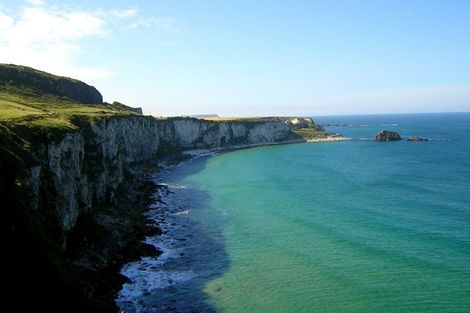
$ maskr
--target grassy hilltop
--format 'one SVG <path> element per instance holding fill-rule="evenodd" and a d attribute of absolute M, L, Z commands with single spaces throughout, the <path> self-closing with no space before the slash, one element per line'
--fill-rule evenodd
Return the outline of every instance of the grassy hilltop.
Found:
<path fill-rule="evenodd" d="M 112 115 L 137 115 L 139 111 L 116 102 L 112 104 L 100 102 L 91 103 L 81 102 L 81 98 L 73 95 L 78 92 L 94 93 L 96 89 L 79 81 L 46 73 L 22 66 L 0 64 L 0 123 L 12 125 L 27 125 L 31 127 L 47 127 L 72 129 L 77 128 L 73 121 L 74 116 L 92 120 Z M 54 82 L 62 82 L 57 88 L 53 88 Z M 63 85 L 67 87 L 66 92 L 61 92 Z M 97 99 L 88 97 L 90 101 Z M 102 95 L 95 97 L 99 99 Z"/>
<path fill-rule="evenodd" d="M 29 209 L 28 196 L 19 179 L 25 169 L 39 162 L 34 156 L 35 148 L 48 143 L 70 131 L 79 130 L 84 125 L 89 125 L 105 117 L 141 115 L 138 110 L 116 103 L 111 104 L 103 103 L 101 95 L 95 88 L 77 80 L 53 75 L 22 66 L 0 64 L 0 198 L 2 202 L 0 213 L 0 222 L 1 244 L 4 254 L 1 261 L 9 271 L 2 277 L 9 287 L 5 296 L 6 306 L 12 305 L 18 311 L 31 308 L 38 310 L 46 308 L 50 312 L 68 311 L 73 312 L 112 312 L 116 310 L 107 300 L 113 296 L 105 295 L 93 301 L 86 296 L 79 283 L 83 274 L 69 261 L 69 257 L 52 238 L 48 226 L 54 222 L 45 218 L 42 211 Z M 46 196 L 43 201 L 49 201 Z"/>
<path fill-rule="evenodd" d="M 142 240 L 147 231 L 158 233 L 158 229 L 150 229 L 142 213 L 148 207 L 147 198 L 152 192 L 153 185 L 146 184 L 145 175 L 134 176 L 123 168 L 131 163 L 116 156 L 111 152 L 120 145 L 130 148 L 137 147 L 133 154 L 124 149 L 128 155 L 140 155 L 143 149 L 150 153 L 157 148 L 152 140 L 148 141 L 141 139 L 154 136 L 153 127 L 133 129 L 132 123 L 126 124 L 126 120 L 138 120 L 147 125 L 162 127 L 158 153 L 172 155 L 180 152 L 179 141 L 175 134 L 177 125 L 183 130 L 198 125 L 207 128 L 193 144 L 222 145 L 222 138 L 226 144 L 225 133 L 219 136 L 218 129 L 223 124 L 241 123 L 247 133 L 259 126 L 271 140 L 260 141 L 273 143 L 277 128 L 283 134 L 281 140 L 297 142 L 329 136 L 321 126 L 315 124 L 311 118 L 285 117 L 192 118 L 188 117 L 162 118 L 145 117 L 140 110 L 117 103 L 103 103 L 101 94 L 93 87 L 77 80 L 53 75 L 22 66 L 0 64 L 0 197 L 2 204 L 0 212 L 0 244 L 3 248 L 5 267 L 10 272 L 2 277 L 9 288 L 5 298 L 20 311 L 40 310 L 45 307 L 48 312 L 114 312 L 118 309 L 113 301 L 115 293 L 125 280 L 118 274 L 122 264 L 148 253 L 159 253 L 145 246 Z M 92 129 L 93 124 L 108 119 L 123 122 L 107 133 L 117 133 L 132 139 L 129 143 L 121 137 L 114 137 L 107 142 L 95 142 L 96 134 Z M 72 208 L 80 214 L 68 234 L 61 223 L 72 215 L 66 213 Z M 62 148 L 63 136 L 71 133 L 81 137 L 83 145 L 66 142 Z M 126 184 L 106 187 L 107 182 L 115 182 L 125 178 Z M 30 194 L 37 190 L 36 206 L 32 205 Z M 96 190 L 104 190 L 99 201 L 93 198 Z M 77 200 L 77 206 L 63 200 Z M 234 138 L 248 141 L 247 135 Z M 85 210 L 87 199 L 92 207 Z M 204 133 L 211 137 L 204 143 Z M 107 144 L 113 149 L 101 149 Z M 139 133 L 147 128 L 147 135 Z M 101 172 L 106 179 L 98 177 Z M 145 160 L 154 160 L 153 155 Z M 131 125 L 124 129 L 122 125 Z"/>
<path fill-rule="evenodd" d="M 75 79 L 57 76 L 27 67 L 7 64 L 0 64 L 0 151 L 3 161 L 8 158 L 20 162 L 27 162 L 30 158 L 30 151 L 31 147 L 46 140 L 60 136 L 68 131 L 78 130 L 84 125 L 89 125 L 102 119 L 113 116 L 125 116 L 140 115 L 142 110 L 129 107 L 117 102 L 111 104 L 102 102 L 102 96 L 95 88 Z M 90 100 L 96 103 L 86 103 L 81 100 Z"/>

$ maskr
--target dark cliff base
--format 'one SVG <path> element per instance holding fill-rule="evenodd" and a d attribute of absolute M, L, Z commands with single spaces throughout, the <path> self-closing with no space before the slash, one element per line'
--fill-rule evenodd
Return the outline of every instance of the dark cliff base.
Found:
<path fill-rule="evenodd" d="M 291 117 L 241 118 L 219 119 L 215 121 L 179 117 L 163 119 L 140 115 L 141 111 L 116 102 L 112 104 L 102 103 L 101 95 L 95 88 L 77 80 L 60 77 L 25 67 L 0 64 L 0 241 L 2 252 L 2 281 L 7 290 L 2 296 L 2 306 L 18 311 L 75 312 L 116 312 L 115 295 L 125 281 L 119 272 L 123 264 L 145 255 L 158 255 L 159 251 L 141 242 L 145 236 L 159 233 L 159 229 L 149 227 L 143 213 L 147 210 L 148 202 L 156 187 L 148 178 L 148 172 L 133 168 L 136 163 L 145 164 L 147 171 L 155 171 L 150 163 L 157 159 L 163 161 L 179 155 L 183 150 L 223 148 L 305 141 L 329 135 L 310 118 Z"/>
<path fill-rule="evenodd" d="M 80 312 L 117 312 L 118 308 L 114 303 L 115 295 L 127 279 L 119 274 L 122 265 L 143 255 L 159 255 L 158 251 L 142 243 L 142 239 L 147 235 L 159 233 L 158 229 L 146 226 L 147 222 L 142 213 L 146 210 L 150 199 L 155 190 L 156 186 L 143 171 L 128 181 L 123 188 L 116 204 L 109 204 L 99 208 L 100 213 L 95 217 L 91 214 L 81 218 L 69 239 L 67 251 L 63 251 L 40 224 L 36 216 L 22 203 L 15 187 L 15 178 L 19 169 L 7 160 L 0 160 L 0 195 L 2 202 L 1 234 L 2 260 L 2 282 L 7 290 L 2 296 L 2 306 L 14 308 L 13 311 Z"/>
<path fill-rule="evenodd" d="M 128 279 L 118 273 L 124 264 L 144 256 L 157 256 L 161 253 L 153 247 L 142 242 L 145 236 L 160 234 L 160 230 L 156 227 L 148 226 L 149 222 L 143 214 L 148 208 L 157 187 L 151 180 L 150 173 L 159 170 L 154 166 L 150 166 L 144 170 L 138 171 L 133 177 L 129 178 L 121 189 L 114 204 L 103 205 L 96 207 L 95 211 L 80 217 L 67 242 L 67 252 L 68 256 L 78 268 L 83 278 L 80 282 L 90 298 L 100 299 L 114 306 L 114 301 L 116 294 Z"/>

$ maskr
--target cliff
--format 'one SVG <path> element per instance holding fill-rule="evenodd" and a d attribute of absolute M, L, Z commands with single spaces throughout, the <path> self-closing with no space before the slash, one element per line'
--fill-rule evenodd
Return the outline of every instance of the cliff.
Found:
<path fill-rule="evenodd" d="M 54 75 L 27 67 L 9 64 L 0 64 L 0 90 L 13 90 L 31 96 L 41 96 L 50 95 L 68 98 L 79 103 L 90 104 L 103 104 L 103 99 L 101 94 L 95 87 L 87 85 L 83 82 L 73 79 Z"/>
<path fill-rule="evenodd" d="M 63 94 L 59 85 L 42 81 L 45 76 L 39 72 L 39 78 L 12 75 L 3 70 L 3 79 L 16 88 L 0 91 L 0 142 L 1 196 L 5 201 L 1 231 L 5 243 L 8 267 L 13 269 L 10 283 L 16 287 L 10 289 L 12 299 L 25 295 L 35 300 L 35 308 L 47 307 L 49 311 L 113 311 L 113 294 L 122 281 L 117 274 L 121 264 L 136 256 L 136 249 L 146 248 L 140 241 L 145 231 L 141 190 L 150 187 L 144 183 L 144 171 L 157 165 L 160 159 L 176 156 L 185 150 L 225 148 L 255 145 L 306 141 L 302 134 L 306 132 L 324 134 L 322 128 L 316 125 L 311 118 L 284 117 L 208 120 L 192 118 L 156 118 L 140 115 L 138 111 L 118 103 L 95 106 L 76 104 L 79 99 L 99 100 L 96 94 L 90 98 L 88 93 L 78 97 L 73 93 Z M 22 90 L 24 81 L 33 82 L 36 93 L 43 85 L 54 86 L 46 92 L 56 92 L 52 98 L 41 98 L 31 101 L 31 96 L 14 90 Z M 61 306 L 56 294 L 77 304 Z M 31 282 L 28 286 L 16 285 L 22 277 Z M 78 87 L 85 83 L 74 82 Z M 21 82 L 15 83 L 19 76 Z"/>
<path fill-rule="evenodd" d="M 27 191 L 32 210 L 42 210 L 49 221 L 54 220 L 54 232 L 58 241 L 66 249 L 67 235 L 74 227 L 78 218 L 100 203 L 114 202 L 116 198 L 115 194 L 134 166 L 158 161 L 157 156 L 166 156 L 190 149 L 207 149 L 259 144 L 302 141 L 292 132 L 294 125 L 289 118 L 276 121 L 252 121 L 215 122 L 186 118 L 156 119 L 144 116 L 108 117 L 94 124 L 84 124 L 75 130 L 63 132 L 59 138 L 34 145 L 30 153 L 34 164 L 26 168 L 21 179 L 23 186 Z M 14 126 L 10 131 L 16 132 Z"/>

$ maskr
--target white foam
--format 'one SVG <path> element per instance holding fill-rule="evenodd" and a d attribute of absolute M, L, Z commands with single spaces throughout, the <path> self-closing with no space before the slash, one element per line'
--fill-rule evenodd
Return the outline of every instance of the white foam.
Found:
<path fill-rule="evenodd" d="M 128 272 L 131 276 L 132 283 L 128 283 L 124 284 L 117 297 L 116 302 L 121 309 L 132 309 L 136 312 L 141 312 L 142 308 L 139 304 L 142 297 L 147 294 L 150 294 L 158 290 L 174 286 L 188 281 L 194 278 L 197 275 L 192 271 L 169 271 L 155 270 L 155 265 L 150 262 L 138 266 L 137 262 L 128 266 Z"/>
<path fill-rule="evenodd" d="M 141 304 L 144 296 L 151 294 L 159 290 L 174 286 L 188 281 L 197 276 L 192 270 L 182 271 L 170 271 L 164 270 L 164 265 L 171 259 L 179 257 L 181 248 L 168 248 L 174 244 L 175 240 L 163 235 L 159 236 L 147 237 L 145 242 L 154 246 L 163 252 L 158 258 L 152 257 L 144 257 L 139 261 L 128 263 L 121 270 L 121 274 L 129 278 L 131 282 L 124 284 L 115 301 L 122 310 L 134 312 L 142 312 L 143 308 Z"/>
<path fill-rule="evenodd" d="M 169 186 L 168 184 L 169 188 L 174 189 L 186 189 L 187 187 L 186 185 L 176 184 L 169 184 Z"/>
<path fill-rule="evenodd" d="M 399 125 L 400 124 L 395 123 L 392 123 L 388 124 L 381 124 L 378 126 L 385 127 L 395 127 Z"/>
<path fill-rule="evenodd" d="M 169 182 L 163 179 L 165 183 L 161 182 L 162 178 L 160 175 L 160 179 L 154 178 L 154 182 L 164 188 L 158 188 L 153 197 L 155 201 L 149 206 L 149 210 L 144 214 L 162 230 L 163 234 L 158 236 L 150 236 L 145 239 L 145 243 L 152 245 L 163 253 L 157 257 L 144 257 L 139 261 L 128 263 L 121 270 L 121 274 L 129 278 L 130 283 L 124 284 L 116 299 L 116 302 L 120 308 L 126 312 L 147 312 L 144 304 L 146 296 L 157 293 L 159 290 L 171 287 L 189 281 L 198 275 L 191 270 L 185 270 L 175 271 L 172 267 L 172 260 L 178 259 L 182 253 L 183 248 L 180 242 L 174 239 L 174 230 L 178 227 L 169 221 L 176 218 L 172 216 L 189 215 L 191 210 L 179 208 L 179 212 L 175 210 L 171 210 L 172 206 L 166 204 L 160 201 L 171 202 L 173 192 L 168 192 L 173 189 L 176 194 L 178 189 L 184 189 L 188 187 L 181 184 Z M 166 167 L 167 170 L 176 166 Z M 162 223 L 162 220 L 167 221 Z"/>

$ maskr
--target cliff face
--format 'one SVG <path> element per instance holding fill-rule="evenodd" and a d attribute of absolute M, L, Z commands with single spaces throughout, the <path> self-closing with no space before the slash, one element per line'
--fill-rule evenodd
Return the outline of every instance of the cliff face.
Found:
<path fill-rule="evenodd" d="M 304 141 L 294 131 L 314 125 L 310 118 L 282 118 L 217 122 L 187 118 L 156 119 L 148 116 L 130 115 L 125 116 L 115 115 L 93 120 L 74 117 L 70 119 L 75 127 L 55 129 L 34 128 L 28 125 L 0 124 L 0 170 L 0 187 L 5 185 L 3 172 L 8 172 L 11 163 L 17 168 L 9 174 L 10 180 L 6 184 L 11 189 L 2 198 L 17 194 L 7 206 L 7 217 L 0 221 L 5 224 L 0 229 L 7 234 L 0 236 L 9 245 L 5 251 L 13 276 L 7 279 L 9 285 L 17 283 L 18 277 L 33 282 L 25 292 L 21 283 L 11 289 L 13 302 L 23 295 L 44 302 L 38 306 L 47 308 L 51 311 L 89 312 L 112 312 L 118 310 L 113 304 L 114 296 L 124 281 L 118 275 L 122 264 L 142 255 L 142 251 L 158 254 L 158 251 L 148 251 L 141 241 L 145 235 L 159 230 L 146 230 L 146 221 L 142 214 L 146 207 L 143 190 L 152 188 L 143 182 L 134 184 L 136 177 L 143 176 L 142 170 L 163 159 L 187 150 L 239 147 L 286 142 L 299 142 Z M 54 295 L 60 293 L 66 300 L 58 302 Z M 70 303 L 80 303 L 71 311 Z M 27 149 L 21 148 L 25 142 L 29 143 Z"/>
<path fill-rule="evenodd" d="M 23 183 L 29 188 L 29 202 L 34 210 L 43 210 L 42 214 L 53 230 L 58 241 L 66 248 L 67 235 L 74 227 L 79 217 L 89 212 L 92 207 L 102 203 L 113 203 L 116 199 L 116 193 L 130 172 L 134 165 L 157 161 L 157 155 L 168 154 L 172 151 L 179 151 L 191 149 L 205 149 L 293 141 L 302 141 L 293 134 L 292 130 L 305 125 L 297 119 L 287 118 L 269 121 L 240 121 L 214 122 L 189 118 L 157 119 L 141 116 L 107 118 L 93 125 L 88 125 L 76 131 L 68 132 L 60 139 L 36 147 L 33 157 L 39 163 L 27 169 Z M 311 122 L 310 118 L 301 121 Z"/>
<path fill-rule="evenodd" d="M 45 310 L 49 312 L 115 312 L 114 295 L 122 285 L 123 279 L 118 273 L 123 264 L 140 256 L 159 253 L 142 242 L 145 235 L 161 233 L 159 229 L 150 227 L 143 213 L 148 207 L 148 196 L 154 192 L 154 185 L 148 183 L 145 171 L 164 158 L 175 156 L 186 150 L 227 148 L 287 142 L 305 141 L 303 134 L 306 130 L 323 132 L 310 118 L 283 118 L 229 119 L 224 121 L 200 120 L 193 118 L 177 118 L 159 119 L 141 115 L 140 109 L 133 109 L 117 102 L 103 104 L 101 95 L 95 88 L 77 80 L 57 76 L 22 66 L 0 64 L 0 196 L 1 200 L 0 239 L 8 274 L 1 277 L 9 288 L 5 297 L 18 311 Z"/>
<path fill-rule="evenodd" d="M 292 140 L 296 139 L 291 130 L 298 127 L 291 122 L 293 118 L 286 118 L 281 120 L 265 121 L 238 121 L 214 122 L 189 118 L 177 118 L 159 122 L 160 126 L 160 137 L 164 142 L 169 142 L 174 146 L 183 149 L 206 149 L 228 147 L 235 145 L 246 145 L 278 142 Z"/>
<path fill-rule="evenodd" d="M 144 117 L 130 117 L 107 119 L 74 132 L 68 132 L 58 141 L 53 141 L 38 147 L 34 153 L 34 157 L 39 164 L 29 168 L 25 176 L 25 183 L 31 192 L 29 202 L 34 210 L 43 210 L 43 216 L 50 221 L 54 221 L 52 227 L 58 239 L 65 248 L 67 234 L 71 231 L 80 215 L 89 211 L 93 205 L 114 201 L 116 191 L 125 179 L 126 172 L 135 163 L 154 160 L 159 143 L 158 126 L 153 119 Z"/>

